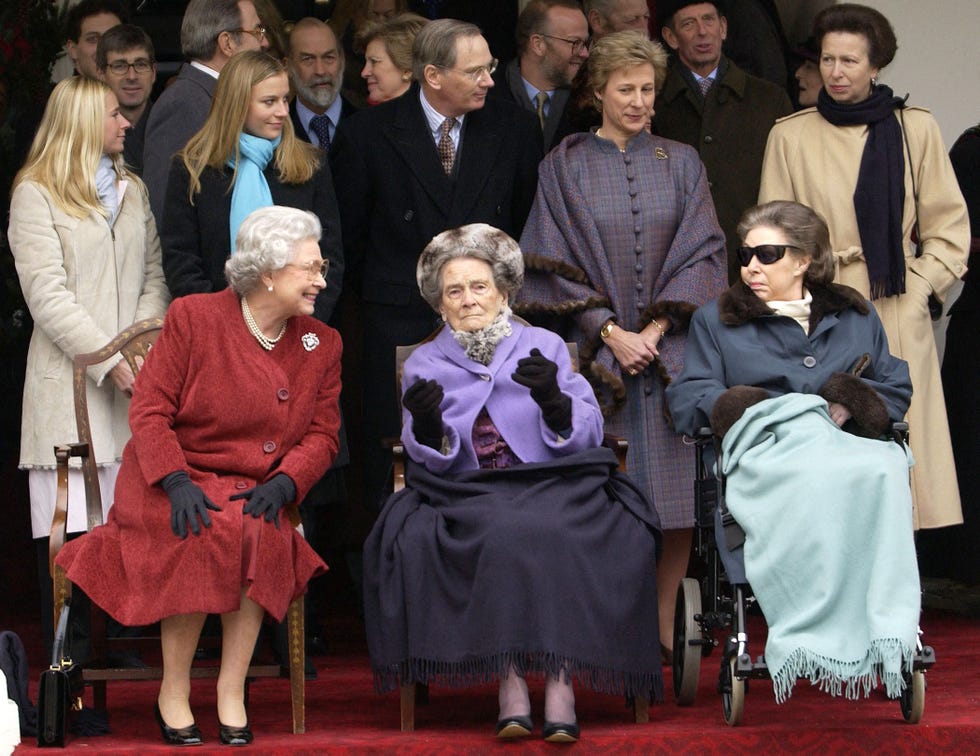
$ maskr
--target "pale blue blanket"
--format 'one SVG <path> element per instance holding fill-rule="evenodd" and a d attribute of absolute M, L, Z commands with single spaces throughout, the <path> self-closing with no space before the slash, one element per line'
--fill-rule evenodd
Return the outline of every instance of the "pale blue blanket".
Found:
<path fill-rule="evenodd" d="M 911 670 L 920 610 L 920 589 L 913 535 L 911 494 L 907 475 L 912 458 L 893 441 L 862 439 L 840 430 L 828 415 L 826 402 L 817 395 L 788 394 L 751 406 L 724 437 L 722 458 L 728 508 L 746 533 L 744 553 L 747 578 L 764 614 L 769 628 L 765 654 L 778 703 L 790 696 L 796 679 L 804 677 L 833 695 L 866 696 L 881 680 L 889 697 L 897 697 L 903 686 L 901 669 Z"/>

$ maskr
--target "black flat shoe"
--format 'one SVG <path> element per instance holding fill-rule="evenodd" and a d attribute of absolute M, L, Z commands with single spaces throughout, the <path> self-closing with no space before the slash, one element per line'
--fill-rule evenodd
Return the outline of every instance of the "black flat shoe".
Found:
<path fill-rule="evenodd" d="M 248 724 L 243 727 L 229 727 L 221 724 L 219 720 L 219 739 L 222 744 L 232 746 L 244 746 L 250 744 L 253 740 L 253 734 Z"/>
<path fill-rule="evenodd" d="M 533 726 L 530 716 L 514 716 L 498 720 L 495 730 L 496 737 L 503 739 L 511 739 L 529 736 L 532 732 Z"/>
<path fill-rule="evenodd" d="M 168 745 L 179 746 L 190 746 L 201 745 L 203 742 L 202 734 L 195 723 L 187 727 L 177 729 L 169 727 L 162 718 L 158 703 L 154 704 L 154 712 L 155 718 L 160 728 L 163 739 Z"/>
<path fill-rule="evenodd" d="M 546 741 L 556 743 L 573 743 L 577 741 L 580 735 L 580 729 L 577 723 L 546 722 L 543 728 L 543 736 Z"/>

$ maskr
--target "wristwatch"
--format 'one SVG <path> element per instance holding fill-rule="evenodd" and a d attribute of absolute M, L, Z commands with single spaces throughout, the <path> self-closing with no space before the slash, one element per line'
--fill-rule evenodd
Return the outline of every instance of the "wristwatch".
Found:
<path fill-rule="evenodd" d="M 607 339 L 611 334 L 616 321 L 609 319 L 603 325 L 600 330 L 600 337 L 603 339 Z"/>

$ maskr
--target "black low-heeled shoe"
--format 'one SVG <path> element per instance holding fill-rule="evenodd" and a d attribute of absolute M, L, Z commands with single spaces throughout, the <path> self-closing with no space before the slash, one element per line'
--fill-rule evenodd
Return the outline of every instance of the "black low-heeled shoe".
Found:
<path fill-rule="evenodd" d="M 163 719 L 158 703 L 155 703 L 154 708 L 155 718 L 160 728 L 163 739 L 168 745 L 179 746 L 193 746 L 203 744 L 203 737 L 196 723 L 183 728 L 172 728 L 167 725 Z"/>
<path fill-rule="evenodd" d="M 543 736 L 545 741 L 556 743 L 573 743 L 577 741 L 580 735 L 580 729 L 577 723 L 548 722 L 546 721 L 543 728 Z"/>
<path fill-rule="evenodd" d="M 498 720 L 495 730 L 496 737 L 503 739 L 511 739 L 529 736 L 533 728 L 533 724 L 530 716 L 513 716 Z"/>
<path fill-rule="evenodd" d="M 232 746 L 244 746 L 250 744 L 253 740 L 253 734 L 248 724 L 242 727 L 231 727 L 224 725 L 219 721 L 219 739 L 222 744 Z"/>

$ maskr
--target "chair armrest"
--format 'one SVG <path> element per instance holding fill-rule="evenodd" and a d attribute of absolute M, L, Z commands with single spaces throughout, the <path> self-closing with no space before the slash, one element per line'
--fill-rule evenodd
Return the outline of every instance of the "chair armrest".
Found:
<path fill-rule="evenodd" d="M 618 471 L 626 473 L 626 457 L 628 449 L 628 443 L 626 439 L 613 434 L 604 433 L 602 446 L 610 449 L 615 452 L 618 462 Z"/>
<path fill-rule="evenodd" d="M 400 441 L 392 444 L 391 448 L 393 459 L 393 492 L 397 492 L 405 489 L 405 464 L 406 456 L 404 446 Z"/>

